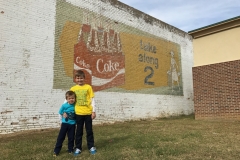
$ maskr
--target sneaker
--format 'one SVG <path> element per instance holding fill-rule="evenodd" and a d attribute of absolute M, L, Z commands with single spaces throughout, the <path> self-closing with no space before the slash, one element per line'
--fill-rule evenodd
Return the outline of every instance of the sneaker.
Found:
<path fill-rule="evenodd" d="M 68 149 L 68 154 L 73 154 L 73 151 L 69 151 Z"/>
<path fill-rule="evenodd" d="M 74 153 L 74 156 L 78 156 L 81 152 L 81 150 L 77 148 L 76 149 Z"/>
<path fill-rule="evenodd" d="M 53 155 L 54 157 L 58 156 L 58 154 L 54 152 Z"/>
<path fill-rule="evenodd" d="M 96 147 L 92 147 L 90 150 L 90 152 L 92 155 L 96 154 L 97 150 L 96 151 Z"/>

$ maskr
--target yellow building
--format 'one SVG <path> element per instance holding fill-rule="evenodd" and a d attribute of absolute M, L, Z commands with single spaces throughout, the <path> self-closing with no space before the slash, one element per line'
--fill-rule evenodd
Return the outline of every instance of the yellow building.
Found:
<path fill-rule="evenodd" d="M 232 18 L 188 32 L 193 38 L 194 61 L 193 74 L 194 97 L 194 101 L 195 115 L 196 119 L 240 119 L 240 16 Z"/>

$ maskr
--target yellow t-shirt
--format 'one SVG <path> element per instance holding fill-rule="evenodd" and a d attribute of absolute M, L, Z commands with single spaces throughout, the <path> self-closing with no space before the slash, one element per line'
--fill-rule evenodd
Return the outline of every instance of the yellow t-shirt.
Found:
<path fill-rule="evenodd" d="M 75 110 L 75 114 L 80 115 L 88 115 L 92 114 L 91 98 L 95 97 L 91 86 L 87 84 L 82 85 L 84 86 L 77 85 L 73 86 L 70 90 L 74 92 L 75 92 L 76 96 Z"/>

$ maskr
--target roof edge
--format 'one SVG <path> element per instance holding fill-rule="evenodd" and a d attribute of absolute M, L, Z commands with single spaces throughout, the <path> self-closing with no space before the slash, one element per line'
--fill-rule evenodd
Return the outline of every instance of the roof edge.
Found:
<path fill-rule="evenodd" d="M 206 26 L 193 30 L 188 32 L 188 34 L 193 34 L 193 33 L 201 31 L 207 29 L 212 28 L 219 25 L 224 24 L 229 22 L 234 21 L 238 19 L 240 19 L 240 16 L 236 16 L 238 17 L 235 17 L 222 21 L 216 23 Z"/>

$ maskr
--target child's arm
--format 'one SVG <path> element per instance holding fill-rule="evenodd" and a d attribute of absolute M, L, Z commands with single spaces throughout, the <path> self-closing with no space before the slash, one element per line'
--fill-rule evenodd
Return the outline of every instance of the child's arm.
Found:
<path fill-rule="evenodd" d="M 96 114 L 95 101 L 93 97 L 91 100 L 92 110 L 93 108 L 92 112 L 92 116 L 91 114 L 92 119 L 95 119 L 96 118 Z"/>
<path fill-rule="evenodd" d="M 67 116 L 68 115 L 64 112 L 62 115 L 62 117 L 66 118 Z M 63 104 L 68 102 L 67 101 L 67 100 L 65 99 Z"/>

